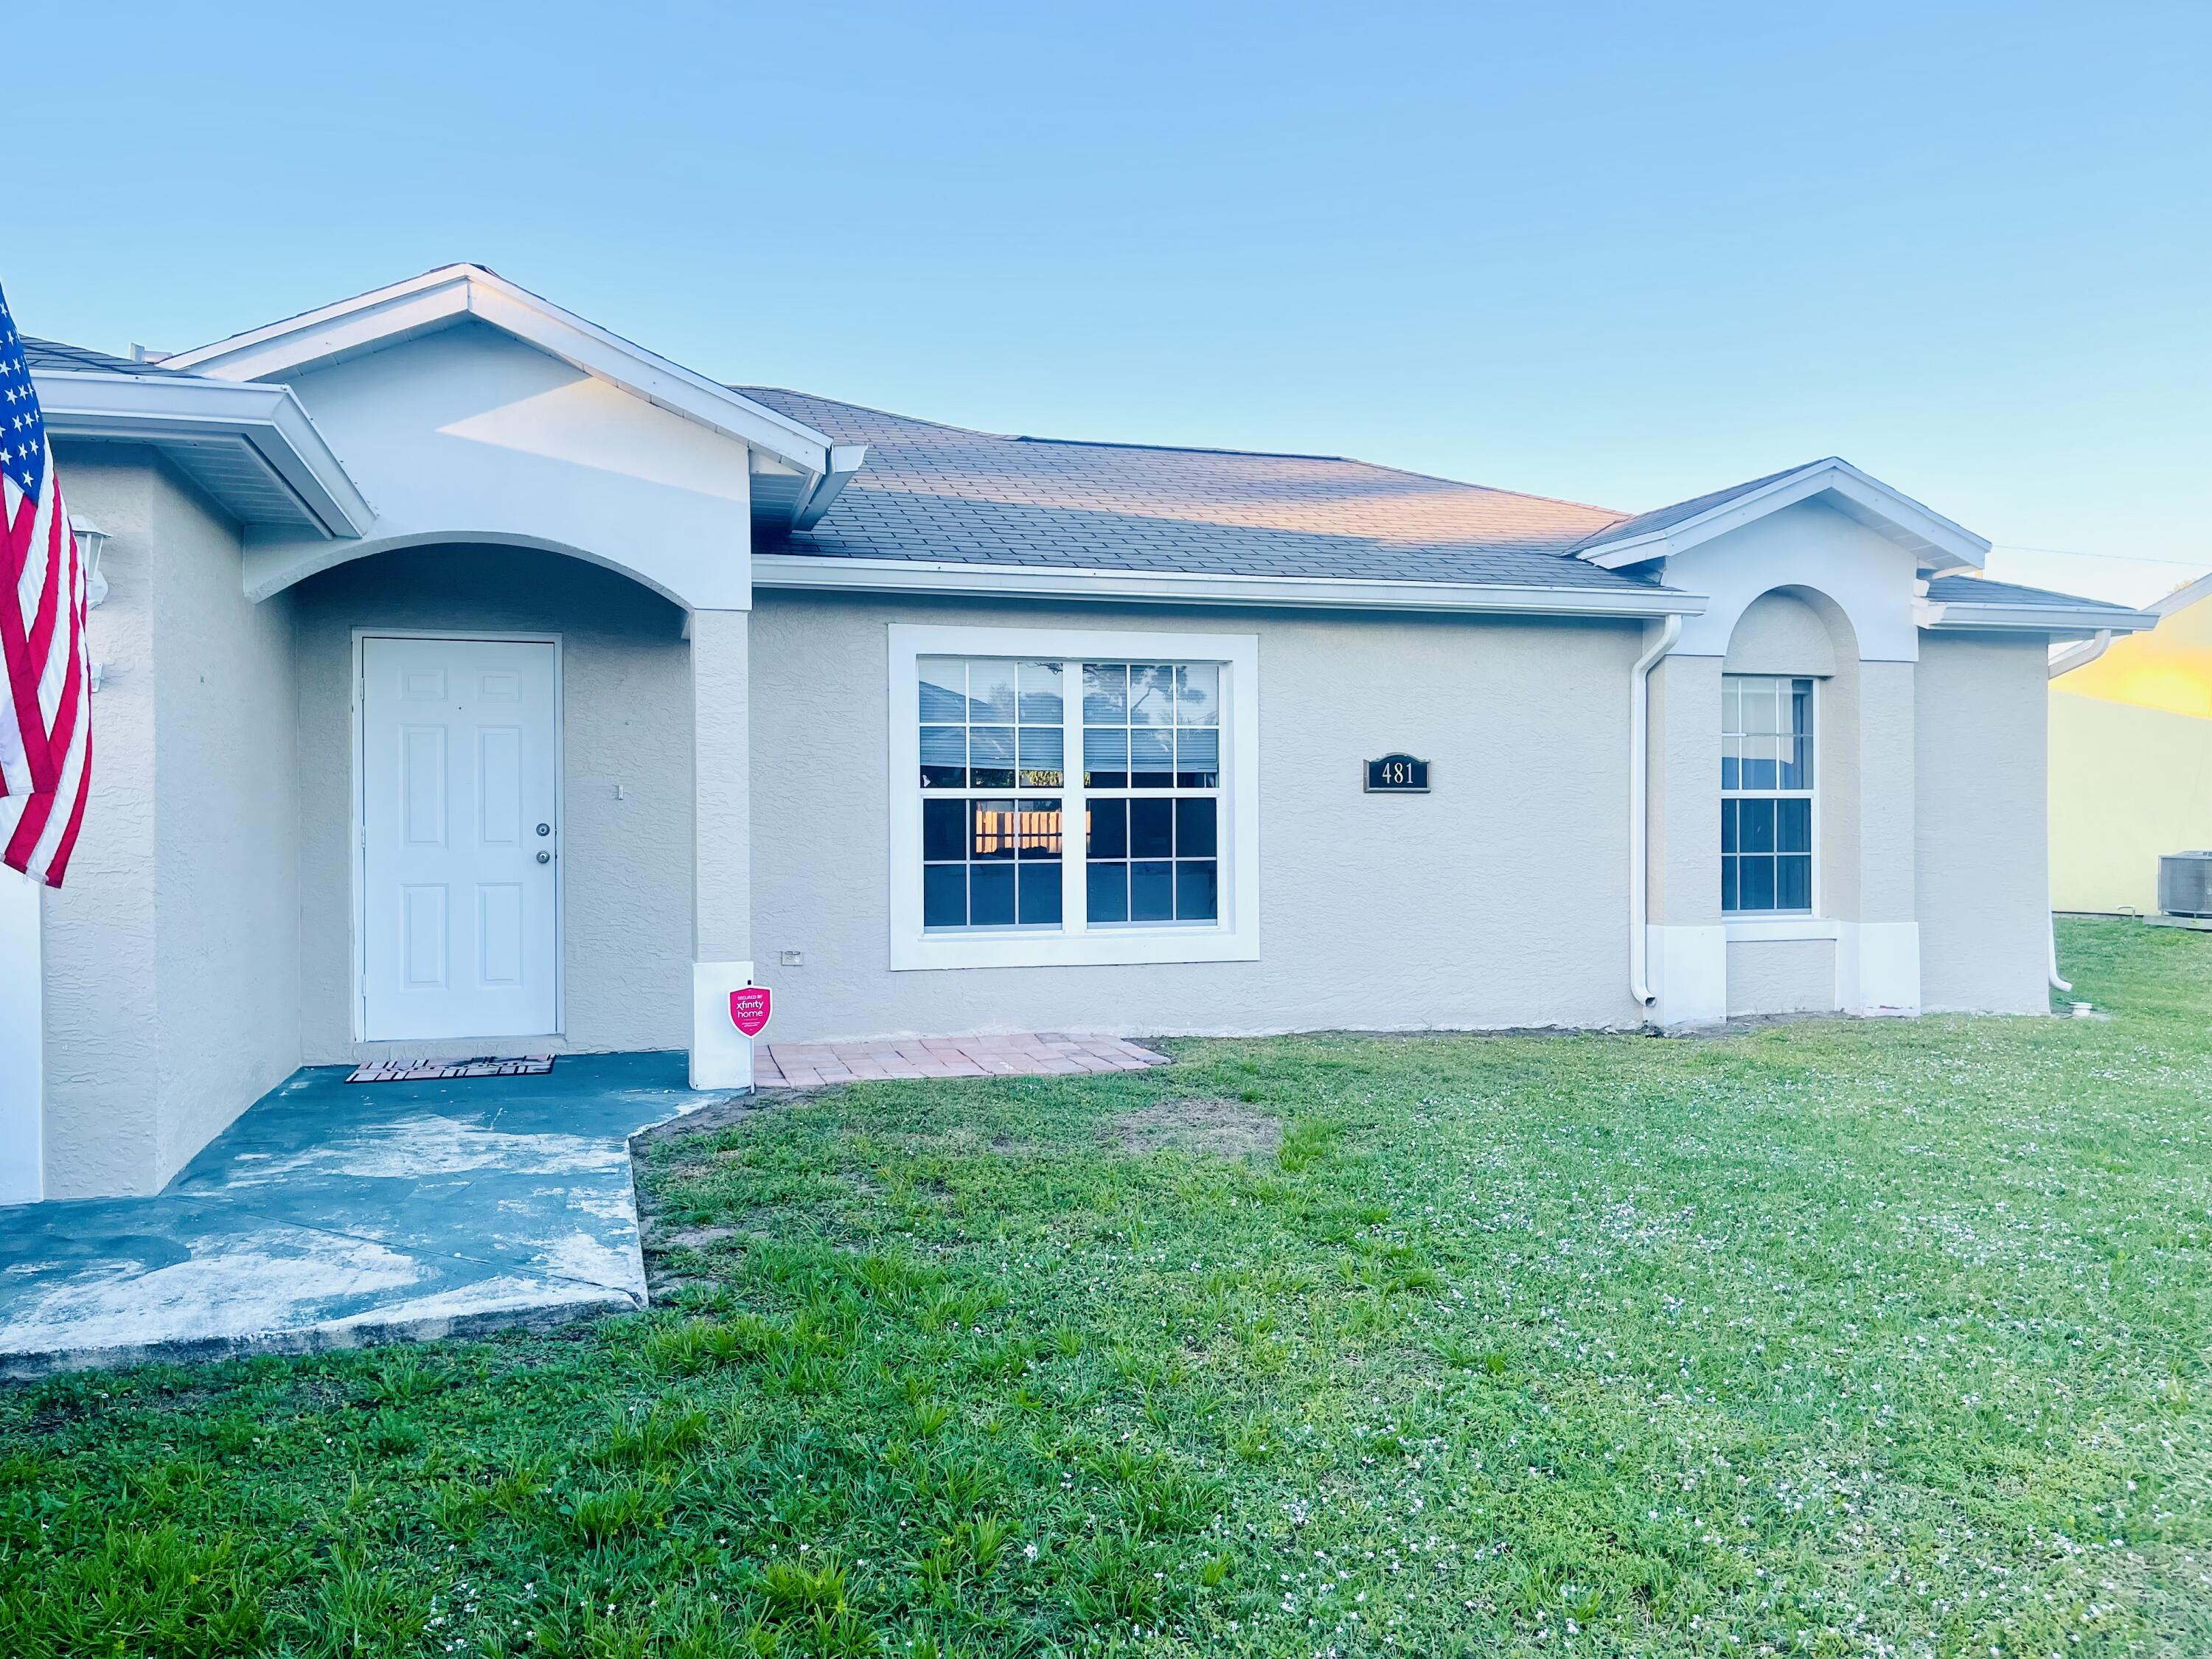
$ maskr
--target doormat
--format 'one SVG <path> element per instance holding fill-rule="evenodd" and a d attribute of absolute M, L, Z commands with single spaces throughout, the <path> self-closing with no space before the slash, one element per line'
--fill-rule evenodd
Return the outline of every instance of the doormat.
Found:
<path fill-rule="evenodd" d="M 345 1080 L 349 1084 L 362 1084 L 540 1075 L 550 1073 L 555 1058 L 550 1054 L 501 1057 L 486 1056 L 462 1059 L 398 1060 L 368 1063 L 357 1066 Z"/>

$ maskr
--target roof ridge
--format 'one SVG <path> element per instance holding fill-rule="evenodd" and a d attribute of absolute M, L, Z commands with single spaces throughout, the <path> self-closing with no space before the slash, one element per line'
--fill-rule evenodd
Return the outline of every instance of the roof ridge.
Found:
<path fill-rule="evenodd" d="M 1316 452 L 1265 451 L 1225 447 L 1056 437 L 995 431 L 928 419 L 792 387 L 732 383 L 731 389 L 740 392 L 770 392 L 857 410 L 895 420 L 1008 442 L 1077 447 L 1268 459 L 1290 459 L 1334 463 L 1462 489 L 1609 514 L 1616 524 L 1633 516 L 1625 511 L 1584 501 L 1431 474 L 1351 456 Z"/>

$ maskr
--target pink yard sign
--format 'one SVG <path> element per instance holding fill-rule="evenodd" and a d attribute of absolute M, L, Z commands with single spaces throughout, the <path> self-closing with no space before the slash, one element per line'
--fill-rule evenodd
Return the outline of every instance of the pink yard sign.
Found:
<path fill-rule="evenodd" d="M 735 1027 L 748 1038 L 756 1037 L 769 1023 L 771 1012 L 771 993 L 767 987 L 749 987 L 729 993 L 730 1016 Z"/>

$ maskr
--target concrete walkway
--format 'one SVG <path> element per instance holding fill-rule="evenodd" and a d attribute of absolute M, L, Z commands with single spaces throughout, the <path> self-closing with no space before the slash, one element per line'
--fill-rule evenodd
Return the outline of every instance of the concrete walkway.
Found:
<path fill-rule="evenodd" d="M 353 1346 L 373 1340 L 465 1335 L 501 1325 L 552 1325 L 591 1311 L 642 1307 L 647 1297 L 627 1139 L 638 1130 L 726 1097 L 688 1090 L 683 1053 L 562 1057 L 549 1076 L 346 1086 L 344 1066 L 304 1069 L 250 1109 L 158 1195 L 0 1208 L 0 1376 L 90 1366 Z"/>
<path fill-rule="evenodd" d="M 808 1088 L 858 1080 L 1026 1075 L 1070 1075 L 1135 1070 L 1169 1063 L 1168 1057 L 1118 1037 L 1024 1032 L 1014 1035 L 819 1044 L 768 1043 L 757 1051 L 755 1074 L 758 1088 Z"/>

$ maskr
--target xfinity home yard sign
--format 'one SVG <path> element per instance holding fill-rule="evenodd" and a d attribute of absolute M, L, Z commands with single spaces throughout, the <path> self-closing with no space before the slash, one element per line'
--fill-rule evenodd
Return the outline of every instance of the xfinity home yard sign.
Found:
<path fill-rule="evenodd" d="M 1430 762 L 1402 753 L 1395 753 L 1364 762 L 1364 792 L 1369 793 L 1428 793 L 1430 789 Z"/>
<path fill-rule="evenodd" d="M 757 1037 L 769 1023 L 771 1012 L 771 991 L 766 987 L 750 986 L 729 992 L 729 1008 L 732 1023 L 746 1038 Z"/>

